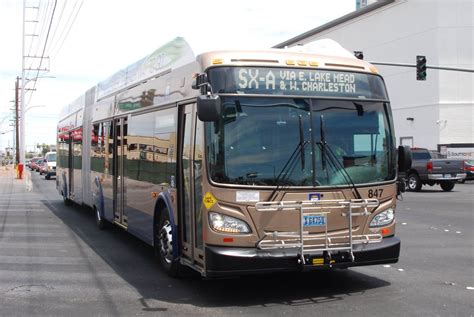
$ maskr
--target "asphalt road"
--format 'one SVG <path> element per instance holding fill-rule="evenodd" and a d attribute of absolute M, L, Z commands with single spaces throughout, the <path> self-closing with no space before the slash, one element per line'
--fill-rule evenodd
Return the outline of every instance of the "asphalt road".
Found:
<path fill-rule="evenodd" d="M 401 262 L 388 266 L 379 266 L 296 274 L 276 274 L 217 280 L 204 280 L 193 274 L 181 279 L 173 279 L 164 274 L 154 260 L 152 248 L 118 228 L 102 231 L 97 230 L 92 212 L 80 206 L 66 207 L 57 193 L 54 180 L 48 181 L 34 173 L 30 182 L 14 180 L 11 173 L 0 170 L 0 316 L 58 315 L 63 316 L 121 315 L 186 316 L 371 316 L 474 316 L 474 183 L 457 185 L 451 193 L 442 192 L 438 186 L 425 188 L 421 193 L 407 193 L 398 205 L 398 234 L 402 240 Z"/>

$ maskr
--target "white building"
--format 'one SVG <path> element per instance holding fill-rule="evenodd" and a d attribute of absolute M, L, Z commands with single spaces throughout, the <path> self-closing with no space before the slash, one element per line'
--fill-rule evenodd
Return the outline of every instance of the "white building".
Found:
<path fill-rule="evenodd" d="M 318 39 L 329 38 L 335 40 L 350 51 L 363 51 L 364 61 L 415 64 L 417 54 L 426 56 L 428 66 L 439 66 L 474 70 L 474 0 L 381 0 L 275 46 L 280 48 L 306 44 Z M 416 68 L 402 67 L 377 66 L 380 72 L 385 79 L 391 100 L 398 143 L 446 152 L 446 146 L 457 149 L 474 159 L 474 132 L 473 128 L 474 116 L 474 73 L 428 69 L 426 81 L 416 81 Z"/>

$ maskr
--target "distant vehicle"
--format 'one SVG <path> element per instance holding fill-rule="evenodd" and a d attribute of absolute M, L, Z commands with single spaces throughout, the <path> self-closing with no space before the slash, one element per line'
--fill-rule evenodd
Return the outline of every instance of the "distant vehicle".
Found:
<path fill-rule="evenodd" d="M 35 161 L 30 163 L 30 167 L 32 171 L 38 171 L 39 173 L 39 165 L 43 163 L 43 159 L 41 158 L 40 158 Z"/>
<path fill-rule="evenodd" d="M 474 160 L 467 160 L 465 161 L 464 162 L 464 171 L 466 174 L 466 178 L 463 180 L 461 181 L 463 182 L 466 180 L 474 180 Z"/>
<path fill-rule="evenodd" d="M 42 158 L 40 157 L 35 157 L 31 159 L 30 159 L 27 164 L 28 167 L 32 170 L 33 170 L 34 163 Z"/>
<path fill-rule="evenodd" d="M 44 159 L 40 159 L 42 160 L 37 161 L 37 167 L 36 171 L 39 172 L 40 175 L 42 175 L 44 170 L 44 163 L 45 165 Z"/>
<path fill-rule="evenodd" d="M 39 166 L 39 174 L 42 175 L 46 172 L 46 168 L 47 166 L 45 161 L 43 159 L 43 162 L 37 166 Z"/>
<path fill-rule="evenodd" d="M 411 148 L 412 158 L 412 164 L 411 169 L 407 172 L 408 178 L 407 186 L 409 191 L 420 191 L 423 185 L 432 185 L 439 184 L 444 191 L 451 191 L 454 187 L 456 182 L 462 181 L 466 176 L 464 169 L 464 164 L 462 160 L 446 159 L 434 159 L 429 151 L 423 148 Z"/>
<path fill-rule="evenodd" d="M 45 179 L 49 180 L 52 176 L 56 176 L 56 152 L 47 152 L 45 155 L 43 169 L 42 171 L 45 175 Z"/>

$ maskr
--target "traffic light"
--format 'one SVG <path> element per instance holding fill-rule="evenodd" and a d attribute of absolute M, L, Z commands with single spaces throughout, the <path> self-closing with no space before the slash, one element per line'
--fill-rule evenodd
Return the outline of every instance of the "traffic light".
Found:
<path fill-rule="evenodd" d="M 416 76 L 417 80 L 426 80 L 427 72 L 426 73 L 427 67 L 426 62 L 426 57 L 424 56 L 419 56 L 419 54 L 416 58 Z"/>

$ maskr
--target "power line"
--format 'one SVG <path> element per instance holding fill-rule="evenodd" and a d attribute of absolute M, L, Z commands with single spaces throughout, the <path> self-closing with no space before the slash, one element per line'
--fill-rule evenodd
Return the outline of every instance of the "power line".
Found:
<path fill-rule="evenodd" d="M 41 47 L 41 43 L 42 43 L 45 36 L 45 30 L 47 23 L 48 11 L 49 13 L 50 9 L 51 2 L 48 0 L 47 1 L 43 6 L 41 6 L 41 1 L 40 1 L 38 12 L 38 16 L 42 7 L 43 9 L 41 12 L 42 14 L 40 21 L 42 21 L 41 28 L 40 32 L 39 32 L 35 50 L 34 55 L 38 55 L 40 51 Z"/>
<path fill-rule="evenodd" d="M 39 8 L 36 13 L 36 21 L 33 33 L 36 34 L 38 25 L 40 20 L 39 19 Z M 31 51 L 33 46 L 34 41 L 32 39 L 30 42 L 30 46 L 28 51 L 28 55 L 31 55 Z M 41 0 L 40 1 L 38 7 L 42 6 L 41 5 Z"/>
<path fill-rule="evenodd" d="M 65 0 L 61 9 L 61 11 L 57 20 L 56 26 L 54 29 L 54 30 L 53 34 L 51 38 L 50 45 L 48 45 L 47 50 L 49 52 L 54 42 L 55 44 L 56 35 L 58 30 L 60 29 L 62 18 L 64 15 L 65 9 L 67 6 L 67 0 Z"/>
<path fill-rule="evenodd" d="M 61 40 L 60 44 L 53 47 L 51 51 L 52 51 L 57 48 L 57 49 L 54 53 L 50 53 L 53 59 L 57 57 L 63 46 L 77 18 L 82 7 L 84 1 L 82 0 L 81 1 L 78 7 L 76 2 L 67 21 L 59 38 L 57 44 Z M 64 31 L 66 31 L 65 35 L 63 38 Z M 75 10 L 76 8 L 77 6 L 77 10 Z M 71 22 L 70 24 L 69 22 L 70 20 Z"/>
<path fill-rule="evenodd" d="M 41 55 L 39 65 L 36 76 L 34 81 L 33 92 L 36 87 L 38 76 L 39 78 L 39 73 L 41 70 L 42 63 L 43 61 L 46 48 L 48 41 L 49 36 L 51 28 L 54 19 L 55 9 L 56 11 L 57 0 L 55 0 L 53 9 L 49 25 L 48 30 L 45 41 L 42 54 Z M 33 94 L 29 97 L 31 101 L 31 97 Z"/>

